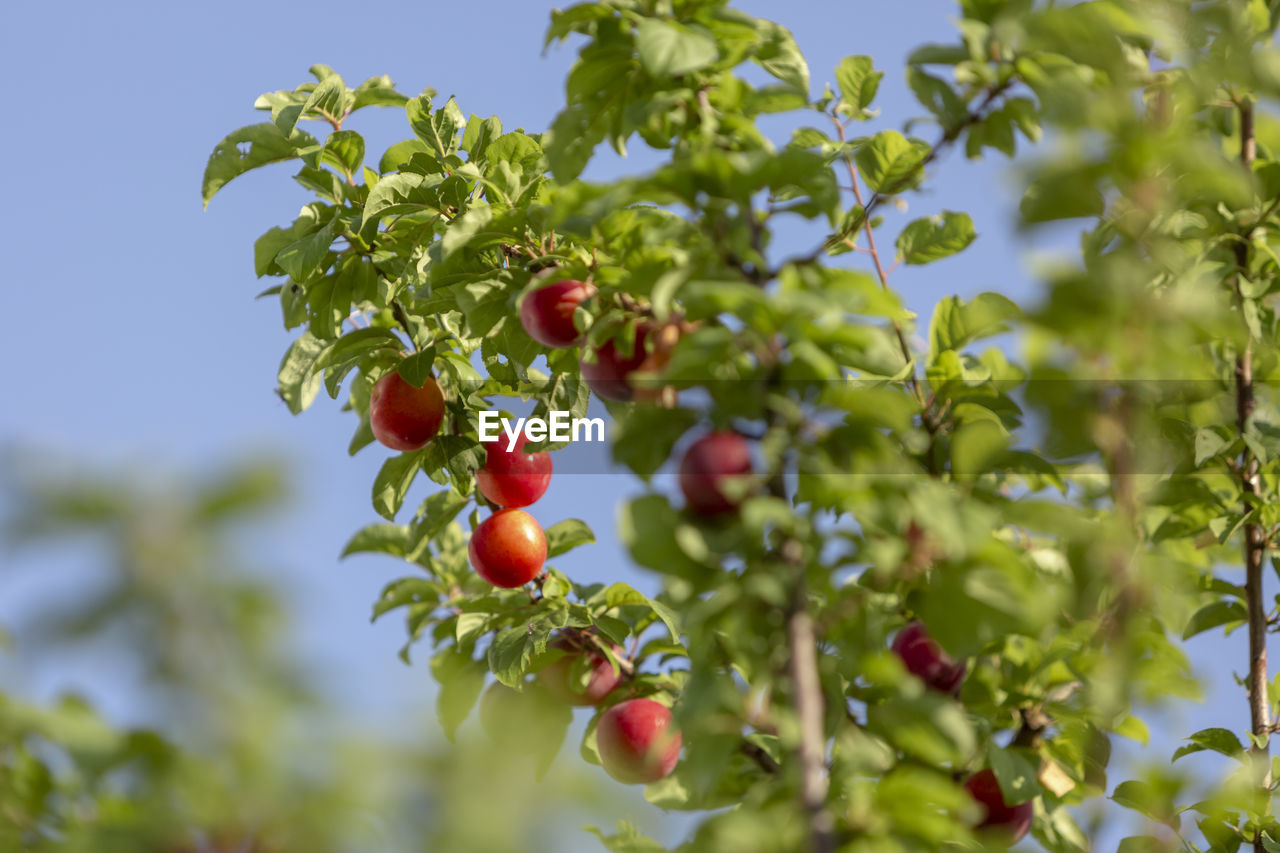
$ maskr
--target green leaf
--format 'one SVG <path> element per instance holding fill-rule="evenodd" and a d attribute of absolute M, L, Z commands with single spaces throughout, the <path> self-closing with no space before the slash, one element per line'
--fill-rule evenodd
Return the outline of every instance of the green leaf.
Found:
<path fill-rule="evenodd" d="M 330 134 L 325 142 L 321 157 L 324 161 L 332 164 L 340 169 L 348 176 L 354 176 L 359 170 L 365 158 L 365 143 L 363 138 L 357 131 L 341 130 Z"/>
<path fill-rule="evenodd" d="M 319 274 L 329 253 L 329 248 L 334 239 L 332 226 L 325 226 L 311 234 L 287 245 L 275 257 L 275 262 L 285 273 L 298 282 L 305 283 Z"/>
<path fill-rule="evenodd" d="M 1197 430 L 1194 440 L 1195 465 L 1199 467 L 1206 461 L 1216 456 L 1231 444 L 1230 440 L 1220 435 L 1218 431 L 1212 428 L 1207 427 Z"/>
<path fill-rule="evenodd" d="M 1167 824 L 1176 828 L 1179 822 L 1172 806 L 1167 797 L 1148 783 L 1137 781 L 1127 781 L 1117 786 L 1112 795 L 1111 799 L 1120 805 L 1138 812 L 1158 822 Z"/>
<path fill-rule="evenodd" d="M 301 149 L 317 145 L 316 140 L 307 133 L 297 130 L 287 135 L 272 123 L 268 122 L 239 128 L 216 145 L 206 165 L 202 182 L 202 198 L 205 208 L 221 187 L 236 177 L 263 165 L 297 158 Z"/>
<path fill-rule="evenodd" d="M 1171 761 L 1176 761 L 1183 756 L 1202 751 L 1213 751 L 1232 758 L 1239 758 L 1244 755 L 1244 748 L 1235 733 L 1227 729 L 1221 728 L 1207 728 L 1195 733 L 1187 738 L 1191 743 L 1178 749 L 1174 754 Z"/>
<path fill-rule="evenodd" d="M 594 535 L 587 523 L 577 519 L 565 519 L 545 529 L 549 558 L 561 555 L 581 545 L 596 542 Z"/>
<path fill-rule="evenodd" d="M 410 99 L 406 104 L 406 111 L 411 125 L 416 134 L 440 161 L 459 150 L 458 132 L 466 122 L 452 96 L 442 108 L 433 111 L 431 97 L 424 95 Z"/>
<path fill-rule="evenodd" d="M 1005 802 L 1010 805 L 1014 805 L 1031 801 L 1043 791 L 1037 779 L 1037 769 L 1024 755 L 1014 749 L 1002 749 L 990 743 L 987 749 L 987 758 L 990 767 L 995 774 Z"/>
<path fill-rule="evenodd" d="M 385 461 L 375 479 L 372 496 L 373 508 L 383 517 L 392 522 L 402 505 L 406 495 L 421 466 L 425 450 L 394 455 Z"/>
<path fill-rule="evenodd" d="M 536 618 L 526 624 L 518 625 L 505 629 L 495 637 L 488 650 L 489 667 L 499 681 L 512 688 L 519 688 L 535 656 L 543 654 L 546 650 L 548 638 L 551 631 L 566 624 L 567 610 L 560 610 Z M 558 613 L 560 618 L 545 618 Z"/>
<path fill-rule="evenodd" d="M 278 392 L 293 414 L 297 414 L 309 407 L 316 397 L 322 382 L 322 375 L 316 370 L 316 365 L 328 344 L 307 332 L 294 341 L 286 352 L 278 372 Z"/>
<path fill-rule="evenodd" d="M 755 24 L 760 41 L 753 58 L 765 71 L 807 99 L 810 93 L 810 69 L 790 30 L 774 22 L 764 19 L 756 19 Z"/>
<path fill-rule="evenodd" d="M 847 104 L 855 113 L 860 112 L 870 106 L 876 95 L 883 73 L 875 71 L 871 56 L 848 56 L 840 62 L 836 69 L 836 79 L 841 91 L 843 103 Z"/>
<path fill-rule="evenodd" d="M 1186 640 L 1208 630 L 1223 626 L 1234 626 L 1245 623 L 1248 618 L 1247 611 L 1240 601 L 1232 599 L 1213 602 L 1202 607 L 1192 616 L 1182 634 L 1182 638 Z"/>
<path fill-rule="evenodd" d="M 1021 312 L 1016 304 L 1003 295 L 989 292 L 980 294 L 967 304 L 956 297 L 947 297 L 938 302 L 930 324 L 929 332 L 931 361 L 946 350 L 959 350 L 972 341 L 1000 333 L 1008 330 L 1007 321 L 1020 316 Z"/>
<path fill-rule="evenodd" d="M 384 524 L 379 523 L 366 526 L 356 533 L 345 545 L 340 555 L 344 558 L 350 555 L 360 553 L 382 553 L 397 557 L 405 557 L 409 533 L 409 529 L 406 525 Z"/>
<path fill-rule="evenodd" d="M 439 197 L 435 190 L 441 180 L 435 176 L 430 177 L 412 173 L 398 173 L 382 178 L 370 192 L 365 204 L 360 231 L 364 234 L 370 223 L 375 223 L 384 217 L 422 211 L 434 211 L 438 209 Z"/>
<path fill-rule="evenodd" d="M 941 216 L 918 219 L 909 224 L 900 234 L 897 241 L 898 254 L 907 265 L 923 265 L 955 254 L 963 250 L 973 242 L 976 236 L 972 221 L 968 214 L 943 210 Z"/>
<path fill-rule="evenodd" d="M 606 589 L 604 593 L 604 601 L 609 608 L 628 605 L 641 605 L 649 608 L 668 629 L 672 640 L 678 643 L 680 635 L 678 616 L 671 608 L 659 601 L 651 599 L 624 582 L 616 582 Z"/>
<path fill-rule="evenodd" d="M 718 47 L 714 37 L 700 28 L 696 29 L 673 21 L 644 18 L 637 25 L 635 35 L 636 48 L 642 67 L 653 77 L 679 76 L 698 70 L 714 63 L 718 57 Z"/>
<path fill-rule="evenodd" d="M 403 106 L 408 100 L 407 96 L 397 91 L 393 82 L 389 76 L 383 75 L 376 77 L 371 77 L 360 84 L 354 91 L 354 98 L 350 109 L 354 111 L 369 106 Z"/>
<path fill-rule="evenodd" d="M 672 449 L 679 440 L 699 419 L 695 410 L 683 408 L 667 409 L 655 406 L 638 406 L 617 421 L 617 432 L 610 444 L 613 459 L 625 465 L 646 481 L 670 458 Z"/>
<path fill-rule="evenodd" d="M 399 171 L 402 166 L 410 161 L 415 154 L 429 154 L 430 150 L 424 142 L 415 138 L 396 143 L 387 148 L 379 162 L 379 172 L 385 174 L 391 172 Z"/>
<path fill-rule="evenodd" d="M 469 654 L 464 654 L 455 646 L 449 646 L 434 656 L 431 661 L 431 672 L 440 686 L 437 698 L 437 709 L 438 717 L 446 738 L 452 743 L 457 729 L 470 713 L 483 689 L 487 670 L 483 662 L 471 658 Z"/>
<path fill-rule="evenodd" d="M 879 133 L 855 152 L 855 161 L 866 183 L 875 191 L 881 193 L 894 193 L 909 187 L 914 181 L 924 161 L 930 152 L 930 146 L 921 140 L 904 138 L 898 131 L 887 130 Z"/>

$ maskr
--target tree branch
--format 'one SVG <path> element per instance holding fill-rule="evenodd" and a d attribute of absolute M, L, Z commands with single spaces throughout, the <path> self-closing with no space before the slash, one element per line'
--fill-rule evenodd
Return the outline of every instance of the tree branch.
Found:
<path fill-rule="evenodd" d="M 1268 789 L 1271 783 L 1269 739 L 1271 724 L 1267 691 L 1268 675 L 1266 648 L 1267 612 L 1263 597 L 1263 564 L 1266 548 L 1266 538 L 1260 524 L 1251 521 L 1244 526 L 1244 558 L 1246 573 L 1246 605 L 1248 617 L 1249 667 L 1247 682 L 1252 731 L 1257 740 L 1250 745 L 1250 753 L 1258 770 L 1258 785 Z M 1243 437 L 1256 406 L 1254 389 L 1252 344 L 1251 339 L 1236 357 L 1234 372 L 1237 428 Z M 1240 481 L 1244 498 L 1242 509 L 1246 514 L 1252 511 L 1251 498 L 1261 493 L 1259 463 L 1246 444 L 1239 463 Z M 1246 99 L 1237 104 L 1240 123 L 1241 163 L 1250 170 L 1256 154 L 1253 107 Z M 1243 304 L 1241 282 L 1248 270 L 1249 244 L 1244 240 L 1235 244 L 1237 298 Z M 1265 849 L 1259 833 L 1253 840 L 1254 853 L 1264 853 Z"/>
<path fill-rule="evenodd" d="M 786 616 L 788 651 L 788 670 L 800 732 L 798 755 L 801 773 L 801 799 L 807 818 L 811 853 L 833 853 L 835 846 L 834 820 L 826 807 L 828 784 L 826 761 L 826 738 L 824 730 L 824 703 L 817 662 L 817 646 L 813 620 L 808 610 L 806 573 L 802 543 L 787 537 L 780 543 L 778 552 L 782 561 L 794 575 L 792 595 Z M 780 468 L 769 480 L 768 489 L 773 496 L 786 501 L 787 493 L 783 473 Z"/>

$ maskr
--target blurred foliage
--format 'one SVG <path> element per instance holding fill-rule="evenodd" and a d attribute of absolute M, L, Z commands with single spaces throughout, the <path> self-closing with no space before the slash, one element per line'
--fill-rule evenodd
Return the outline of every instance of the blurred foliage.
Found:
<path fill-rule="evenodd" d="M 270 528 L 288 496 L 288 477 L 275 463 L 252 459 L 202 478 L 96 473 L 14 453 L 0 496 L 5 583 L 34 570 L 66 573 L 63 580 L 24 594 L 32 605 L 10 629 L 6 662 L 19 673 L 45 672 L 86 649 L 119 700 L 123 696 L 149 726 L 124 730 L 103 719 L 73 693 L 47 705 L 36 705 L 0 691 L 0 849 L 97 853 L 253 853 L 451 850 L 522 851 L 533 837 L 555 848 L 564 813 L 547 802 L 600 804 L 603 796 L 562 772 L 534 785 L 535 768 L 508 767 L 497 747 L 470 732 L 446 752 L 378 736 L 332 708 L 306 675 L 303 662 L 287 649 L 290 602 L 279 580 L 244 558 L 247 533 Z M 512 822 L 491 819 L 495 795 Z"/>

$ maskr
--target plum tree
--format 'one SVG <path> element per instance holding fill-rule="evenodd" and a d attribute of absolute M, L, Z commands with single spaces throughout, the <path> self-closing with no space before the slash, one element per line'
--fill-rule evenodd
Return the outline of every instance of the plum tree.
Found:
<path fill-rule="evenodd" d="M 674 728 L 672 714 L 669 708 L 651 699 L 639 698 L 623 701 L 601 713 L 596 726 L 596 738 L 602 766 L 615 779 L 626 784 L 645 784 L 655 782 L 670 774 L 678 762 L 682 743 L 680 732 Z"/>
<path fill-rule="evenodd" d="M 519 313 L 522 326 L 529 335 L 543 345 L 554 348 L 566 348 L 576 345 L 583 335 L 574 324 L 574 315 L 578 306 L 597 291 L 591 283 L 569 279 L 542 286 L 526 294 L 520 304 Z"/>
<path fill-rule="evenodd" d="M 511 687 L 542 667 L 556 631 L 587 631 L 627 649 L 629 703 L 679 703 L 685 766 L 645 794 L 664 807 L 706 812 L 695 832 L 697 850 L 755 850 L 946 849 L 971 837 L 955 806 L 964 777 L 1019 793 L 1017 831 L 1031 808 L 1036 841 L 1054 853 L 1082 853 L 1090 841 L 1073 816 L 1102 790 L 1113 738 L 1137 733 L 1147 702 L 1196 693 L 1183 642 L 1248 624 L 1248 732 L 1208 727 L 1174 754 L 1216 751 L 1246 766 L 1214 795 L 1180 805 L 1182 764 L 1118 786 L 1111 799 L 1157 822 L 1196 810 L 1194 849 L 1265 851 L 1280 842 L 1271 778 L 1266 557 L 1280 535 L 1280 396 L 1262 380 L 1277 362 L 1280 196 L 1274 121 L 1277 4 L 1255 0 L 1170 4 L 1125 0 L 1085 3 L 961 0 L 961 36 L 911 52 L 905 76 L 925 115 L 888 127 L 877 102 L 883 73 L 863 54 L 842 58 L 824 89 L 786 28 L 711 0 L 669 3 L 599 0 L 554 13 L 547 41 L 580 45 L 561 111 L 541 134 L 513 131 L 429 92 L 408 98 L 380 78 L 352 88 L 322 65 L 314 82 L 260 99 L 272 119 L 229 135 L 210 157 L 205 196 L 253 166 L 291 158 L 319 200 L 255 247 L 257 271 L 276 277 L 286 327 L 299 329 L 278 371 L 281 395 L 295 413 L 346 385 L 361 448 L 374 380 L 411 349 L 405 373 L 431 370 L 448 393 L 448 429 L 428 446 L 386 460 L 374 480 L 374 508 L 384 519 L 355 533 L 347 552 L 378 551 L 415 564 L 380 596 L 377 613 L 404 611 L 411 642 L 429 643 L 442 684 L 485 669 Z M 613 421 L 610 458 L 645 484 L 616 507 L 618 540 L 646 579 L 634 586 L 599 559 L 585 578 L 542 563 L 595 540 L 585 522 L 565 518 L 545 533 L 506 508 L 467 532 L 458 517 L 487 494 L 474 474 L 487 463 L 474 416 L 511 396 L 582 417 L 595 393 Z M 1044 272 L 1027 311 L 1001 292 L 942 297 L 925 313 L 896 289 L 896 269 L 950 263 L 980 236 L 969 214 L 935 206 L 934 179 L 954 148 L 973 158 L 1041 142 L 1054 140 L 1028 163 L 1014 220 L 1028 228 L 1064 219 L 1082 235 L 1074 257 Z M 371 104 L 402 106 L 413 135 L 367 166 L 349 117 Z M 631 780 L 657 779 L 665 764 L 635 772 L 617 728 L 626 702 L 600 715 L 599 760 Z M 656 152 L 635 173 L 583 181 L 597 145 L 621 150 L 636 136 Z M 718 427 L 681 460 L 685 513 L 659 474 L 700 423 Z M 596 288 L 571 335 L 567 299 L 533 290 L 542 278 Z M 610 850 L 662 849 L 626 824 L 600 838 Z M 396 521 L 419 472 L 438 485 L 406 524 Z M 441 716 L 451 727 L 470 710 L 475 691 L 453 690 Z M 322 141 L 298 128 L 303 119 L 330 130 Z M 1123 846 L 1158 850 L 1166 840 L 1151 836 Z"/>
<path fill-rule="evenodd" d="M 549 452 L 526 453 L 523 449 L 528 442 L 528 436 L 522 433 L 511 448 L 503 438 L 490 442 L 485 442 L 485 464 L 476 473 L 477 488 L 485 498 L 499 507 L 516 508 L 528 506 L 540 499 L 549 487 L 552 475 L 553 464 Z"/>
<path fill-rule="evenodd" d="M 494 586 L 504 588 L 516 588 L 532 581 L 542 569 L 547 555 L 547 542 L 543 529 L 532 516 L 520 509 L 500 509 L 478 525 L 472 533 L 469 544 L 469 556 L 471 564 L 479 576 Z"/>
<path fill-rule="evenodd" d="M 441 390 L 434 378 L 428 376 L 420 387 L 413 386 L 395 370 L 384 375 L 371 389 L 369 403 L 369 421 L 374 437 L 385 446 L 398 451 L 414 451 L 422 448 L 436 436 L 444 419 L 445 405 Z"/>

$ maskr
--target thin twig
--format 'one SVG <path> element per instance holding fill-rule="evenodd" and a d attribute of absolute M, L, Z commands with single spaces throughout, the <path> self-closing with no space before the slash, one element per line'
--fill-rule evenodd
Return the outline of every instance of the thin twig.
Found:
<path fill-rule="evenodd" d="M 1266 548 L 1266 539 L 1261 524 L 1250 522 L 1244 526 L 1244 558 L 1246 573 L 1246 605 L 1248 620 L 1249 656 L 1248 692 L 1253 739 L 1249 751 L 1258 769 L 1260 787 L 1267 790 L 1271 784 L 1269 738 L 1271 729 L 1268 695 L 1268 672 L 1266 648 L 1267 610 L 1263 600 L 1263 564 Z M 1252 339 L 1236 357 L 1234 373 L 1237 429 L 1243 437 L 1256 407 L 1253 373 Z M 1251 498 L 1258 496 L 1261 490 L 1259 463 L 1246 444 L 1242 452 L 1239 467 L 1243 496 L 1242 509 L 1246 514 L 1252 511 Z M 1253 108 L 1251 101 L 1241 100 L 1237 106 L 1240 122 L 1241 150 L 1240 157 L 1243 167 L 1250 170 L 1256 155 Z M 1236 269 L 1236 294 L 1243 307 L 1242 281 L 1248 272 L 1249 244 L 1240 240 L 1235 247 Z M 1265 849 L 1260 832 L 1253 837 L 1254 853 L 1264 853 Z"/>

